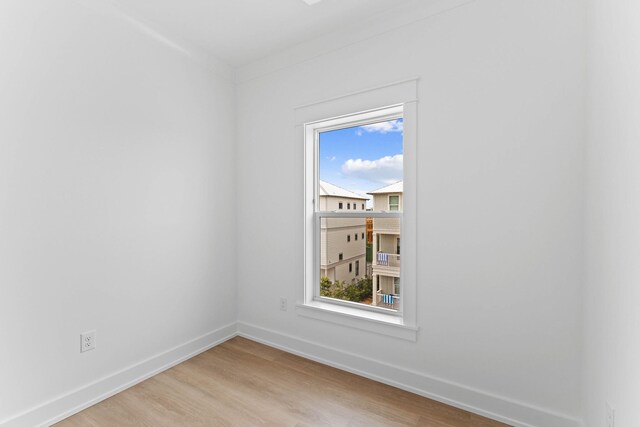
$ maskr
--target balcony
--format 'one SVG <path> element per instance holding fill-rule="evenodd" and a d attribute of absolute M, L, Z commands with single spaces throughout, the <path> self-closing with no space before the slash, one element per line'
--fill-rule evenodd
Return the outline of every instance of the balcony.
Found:
<path fill-rule="evenodd" d="M 396 254 L 392 254 L 383 252 L 377 252 L 374 263 L 375 266 L 393 267 L 398 268 L 400 267 L 400 255 Z"/>
<path fill-rule="evenodd" d="M 381 307 L 398 310 L 400 305 L 400 296 L 395 294 L 384 294 L 379 291 L 376 295 L 376 306 Z"/>

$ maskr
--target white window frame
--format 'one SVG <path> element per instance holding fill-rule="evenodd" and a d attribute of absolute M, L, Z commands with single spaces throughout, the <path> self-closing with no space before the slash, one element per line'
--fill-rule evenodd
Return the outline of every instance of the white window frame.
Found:
<path fill-rule="evenodd" d="M 295 108 L 296 140 L 303 145 L 304 157 L 304 272 L 303 285 L 299 287 L 296 311 L 301 316 L 416 342 L 418 329 L 417 320 L 416 234 L 417 134 L 417 79 L 410 79 Z M 385 120 L 381 112 L 389 113 L 390 109 L 396 109 L 394 114 L 401 113 L 404 123 L 403 148 L 404 157 L 403 212 L 379 213 L 369 211 L 363 212 L 338 212 L 335 216 L 371 217 L 396 215 L 401 218 L 401 225 L 403 261 L 401 265 L 402 288 L 401 309 L 397 312 L 393 310 L 368 309 L 365 305 L 343 301 L 328 302 L 316 297 L 319 291 L 319 252 L 320 230 L 318 216 L 315 211 L 314 202 L 317 198 L 317 166 L 318 152 L 317 129 L 329 130 L 332 126 L 336 129 Z M 333 213 L 323 213 L 322 217 L 331 217 Z"/>

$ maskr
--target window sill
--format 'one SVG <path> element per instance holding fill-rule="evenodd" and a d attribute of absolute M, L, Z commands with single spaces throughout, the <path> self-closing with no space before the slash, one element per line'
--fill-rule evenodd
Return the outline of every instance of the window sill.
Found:
<path fill-rule="evenodd" d="M 418 327 L 404 324 L 401 317 L 396 316 L 383 313 L 379 313 L 317 301 L 313 301 L 305 304 L 300 303 L 296 304 L 296 312 L 301 316 L 324 321 L 344 326 L 393 337 L 409 341 L 416 342 L 417 338 Z"/>

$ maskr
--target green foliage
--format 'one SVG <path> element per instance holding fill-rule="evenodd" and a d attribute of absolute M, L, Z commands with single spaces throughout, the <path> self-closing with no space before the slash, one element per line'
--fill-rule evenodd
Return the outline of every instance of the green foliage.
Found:
<path fill-rule="evenodd" d="M 322 296 L 356 302 L 360 302 L 372 297 L 372 279 L 367 277 L 362 278 L 358 280 L 353 280 L 352 283 L 348 283 L 341 281 L 336 281 L 332 283 L 327 277 L 321 277 L 320 286 L 320 295 Z"/>

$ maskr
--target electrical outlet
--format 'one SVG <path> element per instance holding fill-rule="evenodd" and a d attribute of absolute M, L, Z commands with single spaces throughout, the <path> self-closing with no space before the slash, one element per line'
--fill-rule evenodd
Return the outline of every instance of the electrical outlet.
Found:
<path fill-rule="evenodd" d="M 96 332 L 94 329 L 93 331 L 89 331 L 81 334 L 81 347 L 80 352 L 84 352 L 96 349 Z"/>
<path fill-rule="evenodd" d="M 605 402 L 606 412 L 606 427 L 615 427 L 615 412 L 607 402 Z"/>
<path fill-rule="evenodd" d="M 285 298 L 281 298 L 280 301 L 280 310 L 283 311 L 287 311 L 288 307 L 287 306 L 287 299 Z"/>

